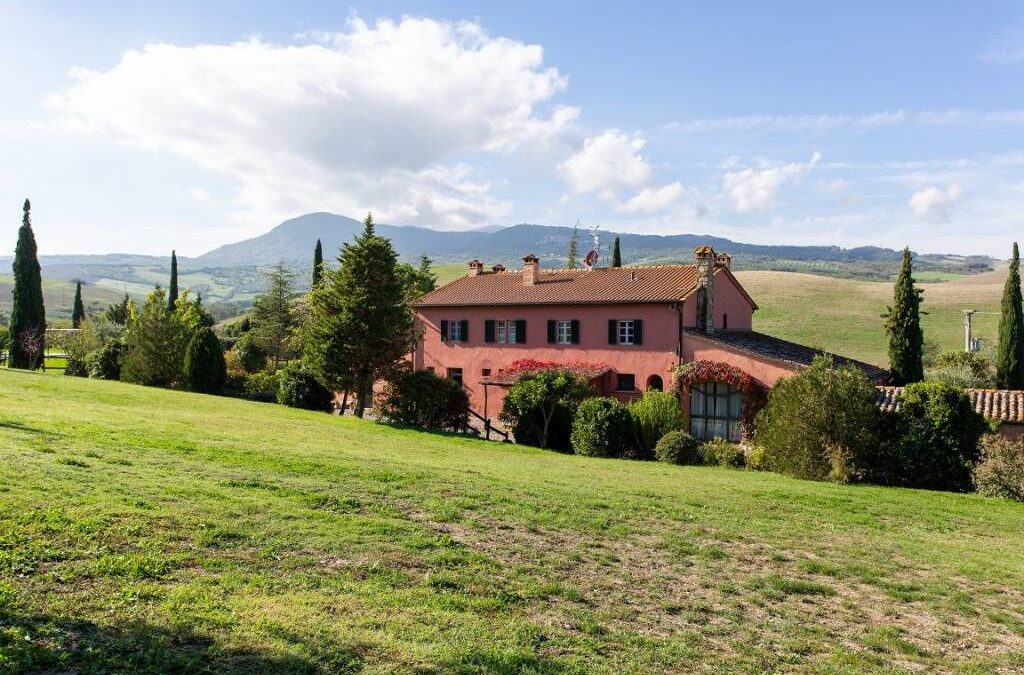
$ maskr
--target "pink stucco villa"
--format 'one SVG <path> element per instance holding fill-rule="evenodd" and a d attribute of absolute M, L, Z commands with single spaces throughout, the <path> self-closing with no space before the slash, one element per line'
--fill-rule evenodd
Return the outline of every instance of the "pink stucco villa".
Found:
<path fill-rule="evenodd" d="M 752 314 L 758 307 L 730 270 L 731 258 L 701 245 L 692 264 L 607 268 L 541 270 L 537 256 L 525 256 L 522 271 L 505 270 L 501 265 L 486 270 L 479 260 L 470 261 L 468 274 L 425 295 L 415 305 L 421 338 L 413 355 L 414 365 L 459 380 L 469 392 L 472 408 L 485 418 L 494 418 L 501 409 L 505 393 L 524 363 L 573 364 L 585 371 L 602 392 L 626 400 L 641 396 L 644 390 L 671 388 L 674 369 L 682 364 L 701 364 L 704 373 L 723 373 L 719 382 L 706 376 L 683 387 L 683 405 L 689 409 L 692 433 L 699 438 L 724 437 L 739 441 L 753 390 L 739 381 L 765 388 L 810 363 L 817 351 L 752 331 Z M 837 361 L 855 363 L 875 382 L 881 382 L 887 373 L 875 366 L 837 357 Z"/>

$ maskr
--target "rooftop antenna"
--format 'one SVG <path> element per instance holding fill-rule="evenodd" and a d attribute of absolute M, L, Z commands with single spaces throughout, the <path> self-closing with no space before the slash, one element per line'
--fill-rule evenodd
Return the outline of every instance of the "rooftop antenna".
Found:
<path fill-rule="evenodd" d="M 599 230 L 597 224 L 590 227 L 592 239 L 592 248 L 586 255 L 584 259 L 584 264 L 587 269 L 592 269 L 595 267 L 600 256 L 600 239 Z"/>

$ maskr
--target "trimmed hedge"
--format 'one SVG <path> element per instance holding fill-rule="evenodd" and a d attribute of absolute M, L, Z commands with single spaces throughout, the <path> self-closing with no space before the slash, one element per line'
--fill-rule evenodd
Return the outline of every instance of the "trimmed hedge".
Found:
<path fill-rule="evenodd" d="M 654 455 L 658 461 L 681 465 L 698 465 L 702 463 L 702 459 L 699 442 L 687 433 L 680 430 L 672 430 L 664 434 L 658 441 L 654 449 Z"/>
<path fill-rule="evenodd" d="M 572 448 L 577 454 L 598 457 L 622 457 L 630 452 L 632 445 L 632 420 L 627 406 L 614 399 L 605 397 L 596 397 L 583 400 L 578 407 L 573 422 L 571 437 Z"/>

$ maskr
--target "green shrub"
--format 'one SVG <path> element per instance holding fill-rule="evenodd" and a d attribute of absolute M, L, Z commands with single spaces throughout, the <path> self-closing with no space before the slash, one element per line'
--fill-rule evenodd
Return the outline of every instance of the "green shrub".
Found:
<path fill-rule="evenodd" d="M 864 478 L 876 483 L 938 490 L 967 491 L 972 487 L 971 473 L 978 456 L 978 441 L 989 428 L 984 418 L 973 410 L 969 399 L 961 388 L 939 382 L 919 382 L 907 386 L 903 391 L 899 411 L 888 416 L 879 450 L 865 467 Z"/>
<path fill-rule="evenodd" d="M 267 355 L 258 344 L 257 340 L 252 333 L 246 332 L 239 337 L 232 349 L 238 364 L 244 369 L 246 373 L 257 373 L 261 371 L 266 367 L 267 361 Z"/>
<path fill-rule="evenodd" d="M 187 346 L 183 366 L 183 384 L 190 390 L 202 393 L 212 393 L 220 391 L 224 387 L 226 376 L 226 365 L 223 351 L 219 340 L 211 328 L 207 327 L 201 327 L 194 333 Z"/>
<path fill-rule="evenodd" d="M 397 372 L 385 386 L 376 403 L 376 409 L 380 419 L 386 422 L 442 431 L 461 431 L 468 427 L 469 400 L 465 389 L 457 382 L 449 378 L 440 377 L 430 370 Z"/>
<path fill-rule="evenodd" d="M 699 449 L 705 465 L 738 468 L 743 468 L 745 464 L 745 451 L 740 445 L 719 439 L 714 439 L 704 442 Z"/>
<path fill-rule="evenodd" d="M 982 354 L 958 350 L 944 353 L 935 358 L 934 362 L 927 368 L 925 373 L 927 381 L 937 381 L 965 388 L 986 388 L 993 387 L 995 383 L 994 365 Z"/>
<path fill-rule="evenodd" d="M 1024 501 L 1024 445 L 1019 441 L 1014 442 L 997 435 L 993 434 L 984 436 L 980 445 L 980 458 L 974 469 L 973 479 L 978 493 L 988 496 Z"/>
<path fill-rule="evenodd" d="M 567 451 L 571 449 L 570 439 L 575 411 L 581 400 L 590 394 L 590 388 L 571 372 L 558 370 L 545 370 L 525 375 L 508 389 L 499 418 L 505 425 L 511 426 L 516 443 Z"/>
<path fill-rule="evenodd" d="M 654 449 L 654 455 L 658 461 L 681 465 L 700 465 L 702 460 L 699 448 L 699 442 L 687 433 L 680 430 L 672 430 L 664 434 L 658 441 Z"/>
<path fill-rule="evenodd" d="M 574 416 L 571 435 L 571 444 L 574 451 L 581 455 L 601 457 L 622 457 L 630 452 L 632 445 L 632 421 L 627 406 L 615 399 L 604 397 L 596 397 L 584 400 L 579 405 Z"/>
<path fill-rule="evenodd" d="M 333 409 L 333 394 L 318 381 L 313 374 L 298 364 L 290 364 L 280 371 L 277 398 L 278 403 L 291 407 L 309 410 L 329 412 Z"/>
<path fill-rule="evenodd" d="M 764 448 L 756 445 L 752 445 L 744 448 L 744 464 L 747 469 L 758 471 L 763 471 L 768 469 Z"/>
<path fill-rule="evenodd" d="M 757 416 L 755 444 L 764 448 L 765 462 L 770 469 L 792 476 L 816 480 L 850 480 L 858 478 L 862 467 L 877 452 L 880 416 L 876 401 L 876 389 L 860 370 L 850 364 L 834 369 L 831 357 L 816 357 L 810 367 L 795 375 L 781 380 L 769 391 L 767 404 Z"/>
<path fill-rule="evenodd" d="M 678 398 L 674 393 L 668 392 L 648 391 L 637 401 L 628 406 L 632 421 L 633 429 L 639 457 L 646 459 L 650 458 L 658 442 L 667 432 L 684 430 L 685 418 Z"/>
<path fill-rule="evenodd" d="M 87 359 L 88 376 L 95 379 L 116 380 L 121 380 L 121 364 L 127 349 L 124 343 L 119 340 L 115 340 L 107 343 L 98 350 L 91 353 Z"/>
<path fill-rule="evenodd" d="M 279 389 L 279 377 L 278 372 L 272 371 L 262 371 L 250 374 L 245 377 L 242 387 L 242 394 L 244 398 L 255 401 L 272 403 L 277 401 L 277 393 Z"/>

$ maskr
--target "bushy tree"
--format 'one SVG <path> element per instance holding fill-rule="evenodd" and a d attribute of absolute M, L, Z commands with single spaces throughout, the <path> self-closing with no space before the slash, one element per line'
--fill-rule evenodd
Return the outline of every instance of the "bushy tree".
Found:
<path fill-rule="evenodd" d="M 782 379 L 769 391 L 767 403 L 757 417 L 755 443 L 765 449 L 765 460 L 771 469 L 785 474 L 808 479 L 845 481 L 858 478 L 858 472 L 878 449 L 880 413 L 877 406 L 875 387 L 860 370 L 850 364 L 835 368 L 830 357 L 818 356 L 808 368 L 790 377 Z"/>
<path fill-rule="evenodd" d="M 121 302 L 112 304 L 105 310 L 104 317 L 109 321 L 116 324 L 124 325 L 128 323 L 130 313 L 129 308 L 131 301 L 129 296 L 126 292 Z"/>
<path fill-rule="evenodd" d="M 266 367 L 267 361 L 267 355 L 260 347 L 255 338 L 251 332 L 247 332 L 242 334 L 236 342 L 232 349 L 237 359 L 238 363 L 246 373 L 253 373 L 261 371 Z"/>
<path fill-rule="evenodd" d="M 621 267 L 621 261 L 620 238 L 615 236 L 613 243 L 613 247 L 611 263 L 611 267 L 616 268 Z"/>
<path fill-rule="evenodd" d="M 887 417 L 880 449 L 870 466 L 866 479 L 877 483 L 938 490 L 967 491 L 972 486 L 971 473 L 978 456 L 978 441 L 989 428 L 983 417 L 974 411 L 969 399 L 961 388 L 939 382 L 924 382 L 908 385 L 903 391 L 898 412 Z"/>
<path fill-rule="evenodd" d="M 1024 309 L 1022 309 L 1022 297 L 1019 267 L 1020 262 L 1018 244 L 1014 242 L 1011 262 L 1003 293 L 999 326 L 999 335 L 996 359 L 996 375 L 997 387 L 1005 389 L 1024 389 Z"/>
<path fill-rule="evenodd" d="M 992 363 L 982 354 L 960 350 L 955 350 L 938 355 L 925 372 L 926 380 L 943 382 L 965 388 L 991 388 L 994 384 L 994 377 Z"/>
<path fill-rule="evenodd" d="M 178 268 L 176 256 L 176 251 L 172 251 L 169 285 L 166 299 L 167 303 L 166 308 L 169 313 L 174 311 L 179 297 L 178 274 Z"/>
<path fill-rule="evenodd" d="M 214 393 L 219 391 L 224 387 L 226 376 L 226 365 L 223 350 L 219 340 L 211 328 L 207 327 L 201 327 L 193 333 L 187 347 L 184 358 L 182 375 L 185 387 L 192 391 L 203 393 Z"/>
<path fill-rule="evenodd" d="M 502 422 L 512 428 L 517 443 L 561 450 L 570 450 L 570 436 L 573 417 L 580 402 L 590 394 L 590 388 L 570 372 L 558 370 L 545 370 L 526 375 L 510 387 L 506 395 L 499 418 Z"/>
<path fill-rule="evenodd" d="M 85 311 L 82 296 L 82 285 L 81 281 L 77 281 L 73 305 L 72 320 L 72 328 L 80 328 L 83 320 L 85 319 Z"/>
<path fill-rule="evenodd" d="M 906 384 L 920 381 L 924 378 L 923 367 L 923 333 L 920 322 L 920 305 L 922 301 L 922 290 L 915 287 L 912 272 L 912 255 L 906 247 L 903 252 L 903 263 L 895 284 L 893 305 L 889 306 L 885 315 L 885 326 L 889 342 L 888 347 L 890 370 L 894 384 Z"/>
<path fill-rule="evenodd" d="M 168 386 L 176 382 L 181 377 L 184 352 L 190 335 L 188 329 L 181 321 L 176 313 L 167 311 L 166 291 L 158 287 L 147 296 L 145 303 L 137 316 L 130 319 L 125 335 L 127 350 L 122 366 L 122 378 L 127 381 L 152 386 Z"/>
<path fill-rule="evenodd" d="M 583 400 L 579 405 L 574 416 L 571 435 L 571 445 L 575 453 L 581 455 L 613 458 L 627 456 L 633 447 L 632 436 L 632 421 L 627 407 L 616 399 L 605 397 L 595 397 Z"/>
<path fill-rule="evenodd" d="M 31 205 L 27 198 L 24 203 L 22 224 L 19 230 L 13 265 L 13 305 L 9 326 L 10 342 L 8 364 L 12 368 L 37 369 L 43 365 L 46 325 L 40 266 L 37 257 L 37 247 L 31 224 Z"/>
<path fill-rule="evenodd" d="M 280 371 L 277 396 L 278 403 L 291 407 L 308 410 L 330 412 L 333 406 L 333 394 L 319 382 L 311 372 L 298 363 L 291 363 Z"/>
<path fill-rule="evenodd" d="M 402 284 L 405 288 L 407 301 L 411 303 L 423 295 L 435 289 L 437 278 L 431 269 L 432 262 L 426 255 L 422 255 L 418 267 L 405 263 L 397 263 L 396 272 L 400 278 Z"/>
<path fill-rule="evenodd" d="M 122 362 L 127 351 L 125 343 L 120 340 L 112 340 L 107 342 L 98 350 L 89 355 L 87 359 L 87 369 L 89 378 L 109 380 L 121 380 Z"/>
<path fill-rule="evenodd" d="M 103 343 L 103 337 L 97 329 L 93 322 L 87 320 L 79 323 L 79 331 L 64 333 L 54 340 L 57 345 L 65 355 L 66 359 L 64 374 L 70 376 L 87 377 L 89 370 L 89 356 L 100 348 Z"/>
<path fill-rule="evenodd" d="M 391 423 L 418 427 L 433 430 L 455 432 L 467 429 L 469 421 L 469 400 L 465 389 L 452 379 L 441 377 L 428 370 L 398 370 L 389 380 L 377 401 L 376 410 L 381 420 Z"/>
<path fill-rule="evenodd" d="M 663 462 L 682 465 L 700 465 L 702 461 L 699 442 L 687 433 L 680 430 L 666 432 L 658 441 L 655 447 L 654 453 L 657 460 Z"/>
<path fill-rule="evenodd" d="M 674 393 L 668 392 L 649 391 L 644 393 L 643 398 L 629 405 L 629 410 L 633 423 L 634 436 L 640 458 L 649 458 L 660 438 L 670 431 L 684 430 L 685 418 L 678 398 Z"/>
<path fill-rule="evenodd" d="M 1024 445 L 1019 441 L 1012 441 L 996 434 L 984 436 L 980 445 L 980 456 L 973 473 L 974 484 L 979 494 L 1024 502 Z"/>
<path fill-rule="evenodd" d="M 309 317 L 303 332 L 304 359 L 323 384 L 336 391 L 354 391 L 356 395 L 355 415 L 361 417 L 371 401 L 373 381 L 383 377 L 413 346 L 413 317 L 402 278 L 396 271 L 397 261 L 391 242 L 375 233 L 372 214 L 364 220 L 364 230 L 353 243 L 344 243 L 339 256 L 337 269 L 327 270 L 320 285 L 309 296 Z"/>
<path fill-rule="evenodd" d="M 293 330 L 297 324 L 293 305 L 296 295 L 294 288 L 294 274 L 280 263 L 268 275 L 268 290 L 255 299 L 252 314 L 252 335 L 260 349 L 269 357 L 274 368 L 279 367 L 280 363 L 287 358 Z"/>

